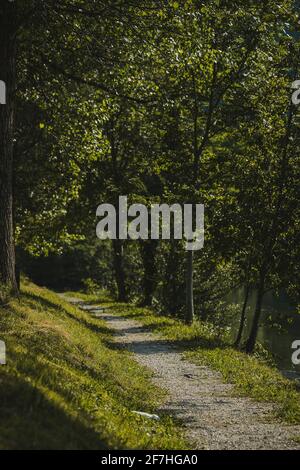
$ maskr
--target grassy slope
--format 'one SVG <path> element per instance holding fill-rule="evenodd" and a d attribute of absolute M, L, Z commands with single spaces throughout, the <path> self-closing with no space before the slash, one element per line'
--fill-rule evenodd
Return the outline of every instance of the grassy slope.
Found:
<path fill-rule="evenodd" d="M 113 303 L 108 303 L 114 311 L 120 315 L 135 319 L 161 337 L 169 340 L 179 347 L 183 348 L 189 360 L 197 364 L 207 365 L 216 370 L 220 371 L 225 381 L 233 383 L 237 394 L 251 397 L 260 401 L 267 401 L 276 403 L 278 416 L 289 423 L 300 423 L 300 394 L 295 384 L 284 378 L 276 368 L 269 365 L 260 357 L 247 355 L 234 349 L 227 343 L 216 336 L 212 327 L 204 323 L 196 322 L 192 327 L 185 325 L 179 321 L 166 316 L 160 316 L 148 309 L 137 308 L 133 305 Z M 89 296 L 84 297 L 92 302 L 106 304 L 108 299 L 106 295 L 100 296 Z"/>
<path fill-rule="evenodd" d="M 0 449 L 90 449 L 113 448 L 145 448 L 170 449 L 187 447 L 173 422 L 166 416 L 160 422 L 134 415 L 131 410 L 154 411 L 163 398 L 163 392 L 152 385 L 148 372 L 135 363 L 127 352 L 114 349 L 111 334 L 100 319 L 95 319 L 65 302 L 52 292 L 27 283 L 22 290 L 21 302 L 14 300 L 5 308 L 0 308 L 0 338 L 6 342 L 7 354 L 7 365 L 0 365 Z"/>

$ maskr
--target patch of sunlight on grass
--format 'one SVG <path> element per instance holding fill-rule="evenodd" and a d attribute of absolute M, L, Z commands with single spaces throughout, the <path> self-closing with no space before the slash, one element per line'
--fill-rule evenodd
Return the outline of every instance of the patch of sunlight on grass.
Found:
<path fill-rule="evenodd" d="M 92 317 L 87 313 L 68 303 L 51 291 L 36 286 L 26 281 L 23 287 L 20 302 L 14 299 L 4 308 L 0 308 L 0 323 L 1 339 L 5 340 L 7 351 L 7 366 L 0 366 L 0 449 L 127 449 L 184 449 L 189 448 L 175 423 L 167 416 L 158 421 L 151 420 L 132 413 L 132 409 L 153 413 L 165 398 L 165 393 L 152 383 L 150 373 L 135 362 L 129 353 L 114 348 L 112 334 L 103 321 Z"/>

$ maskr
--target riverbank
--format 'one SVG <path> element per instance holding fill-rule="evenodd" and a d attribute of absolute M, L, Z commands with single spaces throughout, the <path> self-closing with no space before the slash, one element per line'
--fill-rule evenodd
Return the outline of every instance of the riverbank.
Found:
<path fill-rule="evenodd" d="M 233 385 L 224 382 L 220 373 L 205 365 L 196 364 L 185 356 L 185 346 L 178 348 L 175 344 L 156 335 L 138 321 L 126 316 L 119 315 L 114 307 L 95 304 L 64 294 L 64 298 L 72 303 L 78 304 L 93 317 L 104 321 L 114 332 L 114 341 L 118 348 L 132 353 L 134 359 L 153 373 L 152 379 L 156 385 L 167 391 L 167 401 L 157 410 L 158 416 L 163 413 L 173 416 L 178 421 L 185 432 L 186 438 L 192 445 L 194 449 L 209 450 L 288 450 L 300 449 L 300 445 L 297 439 L 300 434 L 300 426 L 285 424 L 274 418 L 275 404 L 256 401 L 247 397 L 241 397 L 236 394 Z M 130 306 L 123 306 L 124 310 L 130 309 Z"/>
<path fill-rule="evenodd" d="M 208 324 L 197 322 L 192 326 L 188 326 L 171 317 L 159 315 L 150 309 L 140 308 L 130 304 L 122 304 L 114 302 L 104 292 L 100 295 L 80 294 L 75 293 L 89 303 L 96 303 L 108 308 L 117 315 L 138 321 L 147 331 L 151 332 L 168 341 L 174 346 L 183 351 L 186 358 L 197 365 L 207 366 L 220 373 L 224 381 L 234 385 L 234 393 L 238 396 L 248 397 L 263 402 L 271 403 L 275 405 L 273 412 L 275 417 L 292 424 L 300 424 L 300 394 L 296 383 L 286 378 L 258 352 L 251 356 L 236 350 Z"/>

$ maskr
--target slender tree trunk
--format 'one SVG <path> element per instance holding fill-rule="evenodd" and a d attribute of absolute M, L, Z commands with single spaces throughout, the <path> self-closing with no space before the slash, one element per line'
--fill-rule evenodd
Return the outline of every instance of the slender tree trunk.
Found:
<path fill-rule="evenodd" d="M 200 187 L 199 171 L 202 155 L 210 139 L 210 133 L 213 122 L 213 116 L 215 108 L 215 100 L 214 102 L 215 89 L 217 81 L 217 67 L 215 63 L 213 70 L 212 80 L 210 90 L 208 112 L 203 134 L 200 143 L 199 140 L 199 124 L 198 120 L 199 116 L 199 103 L 196 82 L 194 72 L 192 77 L 193 81 L 194 100 L 193 121 L 193 163 L 192 174 L 194 190 L 198 191 Z M 193 284 L 193 250 L 187 252 L 186 290 L 186 324 L 192 324 L 194 320 L 194 307 Z M 193 201 L 195 192 L 193 191 L 191 195 L 191 201 Z"/>
<path fill-rule="evenodd" d="M 156 270 L 155 256 L 158 244 L 156 240 L 147 240 L 141 242 L 141 253 L 143 261 L 144 268 L 143 287 L 143 297 L 142 306 L 151 306 L 153 298 L 155 288 Z"/>
<path fill-rule="evenodd" d="M 255 309 L 253 320 L 250 333 L 246 344 L 246 352 L 250 354 L 254 351 L 254 349 L 256 342 L 259 325 L 260 316 L 261 316 L 262 303 L 264 295 L 265 273 L 264 271 L 260 276 L 260 280 L 257 292 L 256 304 Z"/>
<path fill-rule="evenodd" d="M 166 269 L 164 279 L 162 297 L 162 301 L 164 306 L 171 315 L 176 315 L 179 309 L 182 305 L 182 289 L 178 286 L 176 277 L 179 267 L 179 254 L 176 248 L 176 240 L 172 239 L 174 240 L 170 240 L 170 249 L 167 257 L 166 264 Z M 178 292 L 180 289 L 180 293 Z M 181 298 L 178 297 L 181 296 Z"/>
<path fill-rule="evenodd" d="M 0 104 L 0 280 L 10 289 L 13 294 L 18 292 L 15 271 L 15 249 L 14 244 L 13 211 L 12 176 L 13 172 L 13 145 L 14 123 L 14 108 L 16 81 L 16 47 L 15 32 L 16 10 L 15 2 L 10 2 L 6 1 L 1 3 L 0 10 L 0 79 L 5 83 L 6 89 L 6 104 Z"/>
<path fill-rule="evenodd" d="M 190 325 L 193 323 L 194 317 L 194 309 L 193 286 L 193 250 L 188 250 L 187 253 L 186 279 L 186 313 L 185 322 Z"/>
<path fill-rule="evenodd" d="M 118 292 L 118 301 L 123 302 L 127 302 L 127 297 L 125 281 L 125 276 L 123 264 L 123 245 L 122 241 L 115 239 L 117 240 L 113 240 L 114 265 L 117 286 Z"/>
<path fill-rule="evenodd" d="M 243 306 L 240 319 L 240 323 L 238 332 L 237 337 L 235 343 L 234 342 L 235 347 L 239 347 L 244 329 L 246 317 L 246 311 L 248 303 L 249 296 L 250 290 L 250 286 L 251 285 L 247 284 L 245 289 L 245 293 Z"/>

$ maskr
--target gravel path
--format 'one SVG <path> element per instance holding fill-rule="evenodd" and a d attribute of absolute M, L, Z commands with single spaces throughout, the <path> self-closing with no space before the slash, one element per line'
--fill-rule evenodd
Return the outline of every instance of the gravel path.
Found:
<path fill-rule="evenodd" d="M 171 345 L 146 330 L 134 320 L 124 318 L 95 306 L 81 303 L 80 307 L 105 320 L 108 326 L 115 331 L 115 340 L 117 344 L 132 351 L 137 362 L 150 369 L 153 373 L 153 380 L 159 386 L 167 390 L 168 394 L 168 400 L 158 412 L 163 411 L 179 419 L 185 429 L 188 439 L 195 444 L 195 448 L 200 449 L 245 450 L 266 449 L 300 449 L 300 444 L 292 440 L 293 436 L 300 436 L 300 426 L 288 426 L 275 421 L 270 415 L 274 405 L 263 403 L 259 403 L 247 398 L 239 398 L 232 395 L 233 386 L 223 382 L 220 374 L 206 367 L 193 364 L 184 359 L 184 355 Z M 78 303 L 78 299 L 64 298 L 69 301 Z"/>

